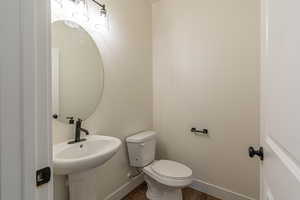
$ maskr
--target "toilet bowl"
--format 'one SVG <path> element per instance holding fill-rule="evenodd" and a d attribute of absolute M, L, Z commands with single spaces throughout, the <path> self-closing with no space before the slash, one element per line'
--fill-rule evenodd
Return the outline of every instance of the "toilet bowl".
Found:
<path fill-rule="evenodd" d="M 180 163 L 174 161 L 166 160 L 158 160 L 160 161 L 155 161 L 151 164 L 143 168 L 143 171 L 145 175 L 145 180 L 147 184 L 148 189 L 146 194 L 148 199 L 153 200 L 182 200 L 182 194 L 181 189 L 191 184 L 192 182 L 192 170 L 186 166 Z"/>
<path fill-rule="evenodd" d="M 182 200 L 182 188 L 187 186 L 192 183 L 192 170 L 188 167 L 181 163 L 169 160 L 155 160 L 156 134 L 154 131 L 144 131 L 144 132 L 131 136 L 126 139 L 128 150 L 130 166 L 138 168 L 141 168 L 144 173 L 144 177 L 148 187 L 147 192 L 147 198 L 151 200 Z"/>

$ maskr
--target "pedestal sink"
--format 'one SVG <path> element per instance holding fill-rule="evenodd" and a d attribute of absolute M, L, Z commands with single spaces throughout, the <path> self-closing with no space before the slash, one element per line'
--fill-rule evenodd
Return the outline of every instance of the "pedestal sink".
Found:
<path fill-rule="evenodd" d="M 69 179 L 70 193 L 70 200 L 96 200 L 96 175 L 95 168 L 103 164 L 115 155 L 115 154 L 119 149 L 121 145 L 120 139 L 112 137 L 96 135 L 87 136 L 85 141 L 73 144 L 68 144 L 68 141 L 66 142 L 54 145 L 53 150 L 53 155 L 54 175 L 68 175 Z"/>

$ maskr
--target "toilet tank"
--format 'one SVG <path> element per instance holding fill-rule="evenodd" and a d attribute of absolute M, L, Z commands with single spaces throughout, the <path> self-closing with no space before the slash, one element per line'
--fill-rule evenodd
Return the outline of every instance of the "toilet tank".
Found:
<path fill-rule="evenodd" d="M 126 141 L 127 145 L 130 164 L 130 166 L 135 167 L 143 167 L 153 162 L 155 158 L 156 137 L 156 132 L 152 131 L 145 131 L 126 138 Z"/>

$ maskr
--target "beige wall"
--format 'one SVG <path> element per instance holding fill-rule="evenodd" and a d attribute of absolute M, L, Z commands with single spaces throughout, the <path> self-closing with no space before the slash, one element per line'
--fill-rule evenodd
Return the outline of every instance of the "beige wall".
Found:
<path fill-rule="evenodd" d="M 153 4 L 153 21 L 154 117 L 155 127 L 159 134 L 159 156 L 185 163 L 191 167 L 196 178 L 200 179 L 251 197 L 258 198 L 258 161 L 247 158 L 247 147 L 253 144 L 258 144 L 259 52 L 259 0 L 229 0 L 225 1 L 213 0 L 162 0 Z M 152 92 L 151 29 L 151 8 L 148 0 L 110 0 L 106 2 L 110 15 L 110 32 L 101 35 L 99 43 L 104 65 L 105 81 L 103 98 L 94 115 L 84 124 L 90 131 L 99 134 L 114 136 L 124 139 L 128 135 L 143 130 L 152 128 Z M 110 161 L 98 169 L 98 199 L 101 200 L 106 196 L 128 181 L 127 174 L 129 170 L 124 144 L 122 150 Z M 54 143 L 64 141 L 74 136 L 72 127 L 54 121 Z M 67 200 L 67 188 L 63 185 L 64 179 L 60 177 L 55 177 L 55 200 Z M 188 132 L 192 125 L 201 128 L 208 128 L 210 132 L 210 138 L 195 136 Z"/>
<path fill-rule="evenodd" d="M 259 27 L 259 0 L 228 0 L 224 1 L 216 0 L 161 0 L 153 5 L 153 35 L 154 91 L 154 115 L 155 128 L 159 133 L 159 152 L 161 157 L 175 160 L 185 163 L 191 167 L 196 178 L 257 199 L 259 195 L 259 161 L 248 158 L 247 149 L 250 145 L 259 143 Z M 210 137 L 195 136 L 188 131 L 192 126 L 209 129 Z"/>
<path fill-rule="evenodd" d="M 104 66 L 104 91 L 102 100 L 94 114 L 84 124 L 90 131 L 99 134 L 117 137 L 123 139 L 127 136 L 140 131 L 152 128 L 152 71 L 152 58 L 151 13 L 151 6 L 149 0 L 110 0 L 105 2 L 109 11 L 110 19 L 110 30 L 106 33 L 99 33 L 99 37 L 101 41 L 97 41 L 99 44 Z M 123 144 L 121 151 L 108 162 L 98 169 L 98 199 L 101 200 L 129 180 L 127 176 L 129 169 L 125 147 Z M 58 122 L 54 122 L 53 130 L 54 134 L 54 143 L 58 143 L 70 138 L 74 137 L 73 126 L 69 126 Z M 55 177 L 55 200 L 67 200 L 67 188 L 63 185 L 64 180 L 62 177 Z"/>

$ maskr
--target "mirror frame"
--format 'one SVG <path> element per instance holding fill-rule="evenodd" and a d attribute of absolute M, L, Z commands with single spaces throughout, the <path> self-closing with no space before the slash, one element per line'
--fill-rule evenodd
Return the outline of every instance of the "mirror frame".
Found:
<path fill-rule="evenodd" d="M 96 107 L 95 111 L 86 119 L 84 119 L 84 121 L 91 117 L 96 111 L 98 108 L 103 98 L 103 96 L 105 89 L 105 60 L 103 59 L 104 57 L 101 50 L 102 48 L 101 49 L 102 44 L 104 46 L 102 43 L 106 44 L 102 34 L 93 30 L 94 29 L 90 27 L 89 24 L 82 22 L 73 18 L 68 17 L 66 14 L 59 12 L 55 12 L 55 9 L 52 9 L 51 18 L 50 30 L 52 30 L 51 25 L 52 27 L 52 24 L 58 21 L 63 21 L 67 20 L 77 24 L 81 26 L 90 36 L 96 45 L 100 56 L 102 61 L 103 66 L 101 70 L 102 70 L 103 77 L 102 80 L 102 92 L 100 96 L 98 104 Z M 58 120 L 55 120 L 65 124 L 67 123 L 62 121 L 58 119 L 57 119 Z"/>

